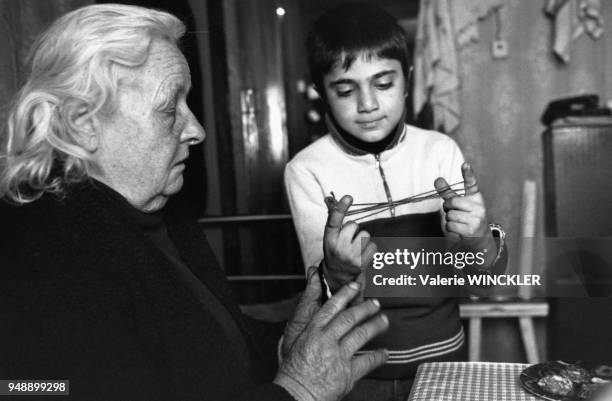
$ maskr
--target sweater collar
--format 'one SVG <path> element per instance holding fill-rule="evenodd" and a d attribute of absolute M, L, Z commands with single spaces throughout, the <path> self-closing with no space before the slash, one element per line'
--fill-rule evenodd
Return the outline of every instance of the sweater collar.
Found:
<path fill-rule="evenodd" d="M 155 212 L 143 212 L 134 207 L 124 196 L 112 188 L 102 182 L 92 178 L 90 180 L 92 186 L 96 187 L 99 190 L 112 202 L 128 214 L 133 221 L 142 229 L 145 231 L 154 230 L 163 227 L 164 223 L 164 214 L 163 209 Z"/>
<path fill-rule="evenodd" d="M 370 143 L 362 141 L 354 137 L 344 130 L 339 125 L 329 112 L 325 114 L 325 123 L 332 137 L 344 151 L 352 155 L 360 156 L 370 154 L 379 154 L 392 148 L 400 142 L 404 128 L 404 122 L 406 115 L 406 109 L 404 109 L 401 119 L 391 134 L 378 142 Z"/>

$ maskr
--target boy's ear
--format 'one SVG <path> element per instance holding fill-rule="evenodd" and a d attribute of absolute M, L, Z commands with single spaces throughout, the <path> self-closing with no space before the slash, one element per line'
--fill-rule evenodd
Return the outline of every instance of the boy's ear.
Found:
<path fill-rule="evenodd" d="M 95 115 L 91 115 L 89 107 L 85 106 L 80 106 L 71 112 L 70 119 L 70 123 L 73 129 L 76 142 L 84 149 L 92 153 L 96 151 L 98 147 L 101 132 L 99 119 Z"/>

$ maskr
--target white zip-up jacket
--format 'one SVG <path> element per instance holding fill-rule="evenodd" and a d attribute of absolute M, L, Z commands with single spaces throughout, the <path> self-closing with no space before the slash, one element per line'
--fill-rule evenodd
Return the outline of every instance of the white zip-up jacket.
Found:
<path fill-rule="evenodd" d="M 405 124 L 397 142 L 390 148 L 377 155 L 353 152 L 351 148 L 338 133 L 333 130 L 301 151 L 287 165 L 285 171 L 285 184 L 305 267 L 319 264 L 323 257 L 323 237 L 328 211 L 323 199 L 333 193 L 338 200 L 345 195 L 352 195 L 354 203 L 387 202 L 434 190 L 434 179 L 444 177 L 450 185 L 462 181 L 461 166 L 464 161 L 463 155 L 454 140 L 443 134 L 433 131 L 429 131 Z M 390 351 L 388 364 L 375 372 L 372 376 L 386 378 L 409 377 L 415 373 L 417 364 L 425 360 L 456 360 L 465 340 L 459 317 L 457 301 L 452 298 L 421 299 L 401 298 L 384 310 L 390 320 L 390 329 L 371 343 L 371 347 L 383 346 Z M 442 234 L 442 200 L 431 199 L 422 202 L 405 204 L 359 220 L 358 223 L 375 223 L 386 218 L 395 217 L 388 222 L 401 221 L 397 217 L 430 216 L 429 221 L 436 225 L 435 229 Z"/>

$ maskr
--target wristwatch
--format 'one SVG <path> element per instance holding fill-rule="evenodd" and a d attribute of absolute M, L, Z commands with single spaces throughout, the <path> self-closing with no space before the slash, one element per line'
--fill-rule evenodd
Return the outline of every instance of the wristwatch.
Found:
<path fill-rule="evenodd" d="M 497 253 L 495 258 L 491 266 L 494 266 L 499 260 L 502 256 L 505 247 L 506 233 L 503 229 L 501 225 L 497 224 L 489 224 L 489 227 L 493 236 L 493 237 L 497 239 Z"/>

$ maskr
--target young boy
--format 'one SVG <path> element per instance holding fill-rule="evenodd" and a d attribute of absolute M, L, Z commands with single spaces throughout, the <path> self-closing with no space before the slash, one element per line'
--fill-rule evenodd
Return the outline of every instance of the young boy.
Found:
<path fill-rule="evenodd" d="M 319 265 L 332 292 L 361 273 L 361 261 L 370 259 L 376 249 L 369 236 L 454 236 L 465 241 L 476 241 L 475 247 L 487 248 L 485 267 L 499 269 L 502 244 L 493 237 L 486 216 L 486 209 L 472 169 L 463 159 L 461 151 L 452 139 L 438 132 L 426 131 L 404 123 L 408 85 L 407 81 L 409 65 L 406 35 L 394 18 L 375 6 L 357 3 L 341 5 L 327 12 L 315 22 L 307 41 L 308 57 L 313 80 L 328 109 L 325 122 L 330 132 L 300 152 L 286 166 L 285 183 L 305 266 Z M 388 348 L 389 362 L 358 385 L 347 399 L 406 399 L 417 365 L 425 361 L 465 360 L 464 335 L 455 298 L 395 298 L 380 300 L 391 323 L 389 331 L 377 338 L 371 346 Z M 355 215 L 360 224 L 341 221 L 353 199 L 359 203 L 387 203 L 435 189 L 442 198 L 390 207 L 376 215 Z M 324 200 L 332 192 L 339 195 L 346 194 L 329 214 Z M 460 196 L 447 185 L 465 181 L 465 195 Z M 333 232 L 323 244 L 324 230 Z"/>

